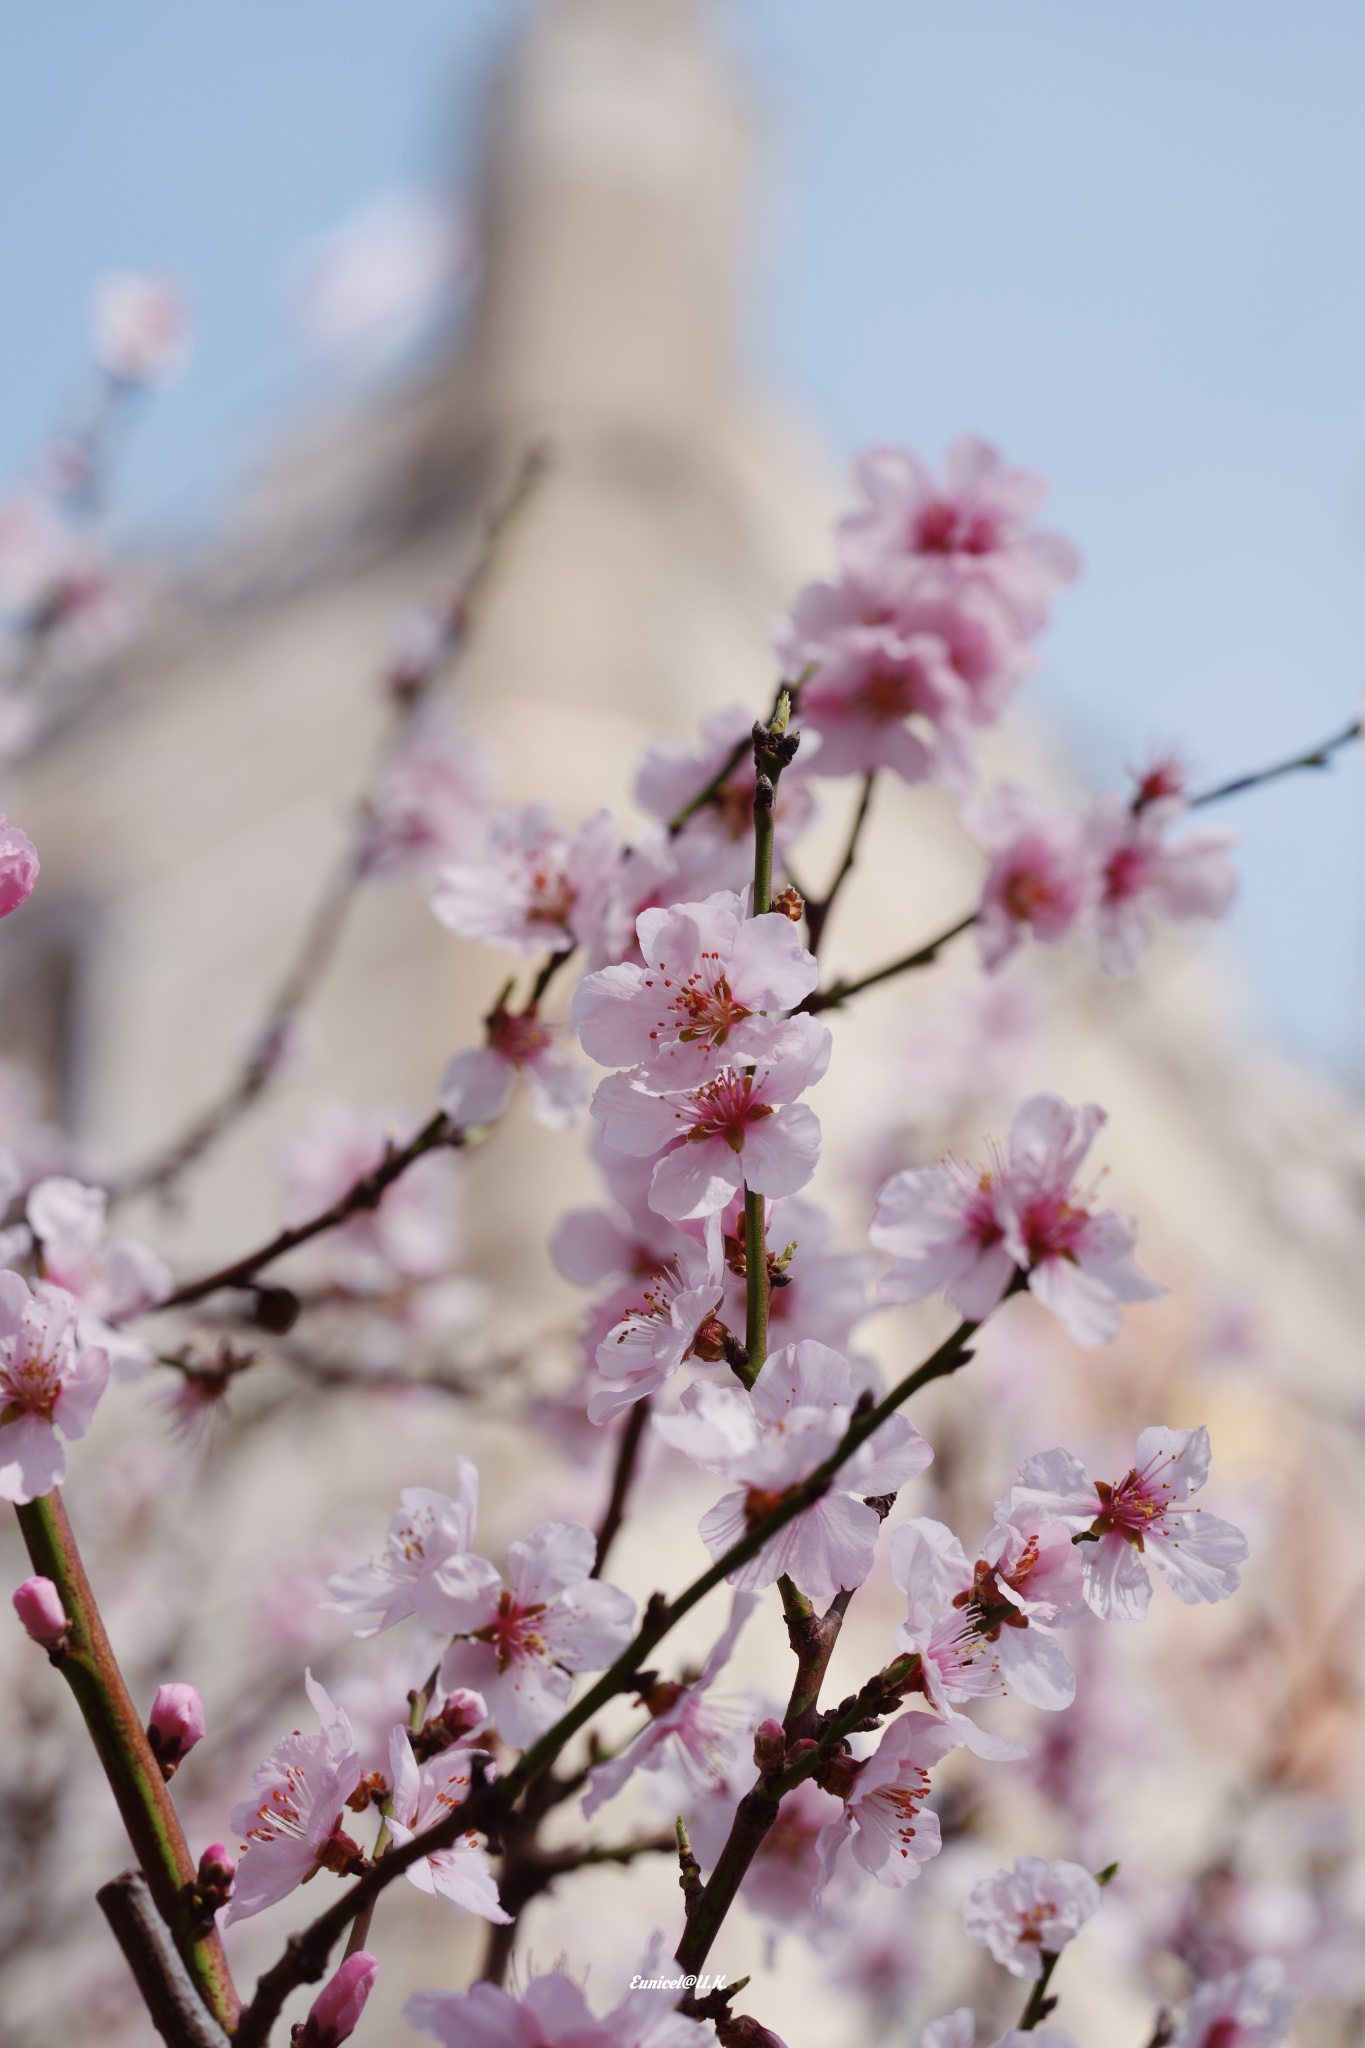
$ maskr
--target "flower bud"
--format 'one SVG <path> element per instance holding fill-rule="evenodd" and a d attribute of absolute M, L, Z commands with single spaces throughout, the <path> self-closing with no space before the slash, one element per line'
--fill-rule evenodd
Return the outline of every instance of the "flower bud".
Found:
<path fill-rule="evenodd" d="M 160 1686 L 154 1700 L 147 1733 L 150 1746 L 165 1779 L 169 1780 L 190 1750 L 202 1739 L 205 1731 L 204 1710 L 199 1692 L 192 1684 L 171 1683 Z"/>
<path fill-rule="evenodd" d="M 774 2033 L 751 2015 L 728 2015 L 716 2022 L 716 2034 L 723 2048 L 786 2048 L 786 2044 Z"/>
<path fill-rule="evenodd" d="M 24 832 L 17 827 L 7 826 L 3 814 L 0 814 L 0 918 L 7 916 L 19 907 L 31 893 L 39 872 L 39 861 L 36 848 Z"/>
<path fill-rule="evenodd" d="M 17 1588 L 13 1596 L 14 1609 L 30 1638 L 52 1652 L 64 1647 L 70 1628 L 57 1586 L 48 1577 L 36 1576 L 27 1580 Z"/>
<path fill-rule="evenodd" d="M 488 1707 L 482 1695 L 472 1689 L 458 1688 L 448 1695 L 438 1713 L 429 1717 L 413 1739 L 413 1748 L 419 1762 L 441 1753 L 484 1724 L 488 1719 Z"/>
<path fill-rule="evenodd" d="M 202 1854 L 197 1871 L 196 1886 L 199 1897 L 200 1917 L 205 1925 L 211 1924 L 214 1916 L 230 1897 L 235 1880 L 236 1864 L 224 1844 L 216 1843 L 209 1846 Z"/>
<path fill-rule="evenodd" d="M 786 1755 L 786 1734 L 781 1722 L 773 1717 L 762 1722 L 756 1730 L 754 1738 L 754 1763 L 761 1773 L 768 1775 L 781 1769 Z"/>
<path fill-rule="evenodd" d="M 293 2036 L 298 2048 L 336 2048 L 350 2037 L 358 2024 L 375 1981 L 378 1965 L 376 1958 L 363 1950 L 345 1959 L 314 2002 L 307 2018 Z"/>

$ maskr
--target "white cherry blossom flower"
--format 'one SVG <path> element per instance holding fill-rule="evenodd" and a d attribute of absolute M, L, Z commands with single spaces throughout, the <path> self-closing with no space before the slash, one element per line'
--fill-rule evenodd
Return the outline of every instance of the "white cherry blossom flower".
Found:
<path fill-rule="evenodd" d="M 389 1522 L 383 1549 L 368 1565 L 328 1580 L 329 1604 L 335 1611 L 379 1617 L 355 1632 L 361 1638 L 373 1636 L 415 1613 L 431 1628 L 439 1630 L 446 1619 L 446 1596 L 435 1586 L 434 1575 L 447 1558 L 467 1555 L 473 1545 L 478 1499 L 478 1472 L 470 1460 L 457 1455 L 458 1499 L 422 1487 L 403 1490 L 399 1508 Z"/>
<path fill-rule="evenodd" d="M 389 1758 L 391 1805 L 387 1828 L 399 1847 L 434 1826 L 463 1803 L 469 1794 L 473 1759 L 482 1753 L 458 1747 L 447 1749 L 418 1766 L 406 1728 L 400 1725 L 391 1732 Z M 409 1866 L 403 1875 L 419 1890 L 444 1897 L 462 1910 L 496 1924 L 510 1924 L 511 1917 L 502 1909 L 488 1853 L 471 1828 L 451 1845 Z"/>
<path fill-rule="evenodd" d="M 611 897 L 619 851 L 610 812 L 598 811 L 572 834 L 560 827 L 550 806 L 538 803 L 498 812 L 489 828 L 489 859 L 482 865 L 449 865 L 439 872 L 430 905 L 438 919 L 458 937 L 499 946 L 521 954 L 566 950 L 580 942 L 590 945 L 601 917 L 604 898 Z"/>
<path fill-rule="evenodd" d="M 111 1361 L 103 1348 L 81 1344 L 78 1328 L 78 1306 L 71 1293 L 42 1281 L 31 1290 L 19 1274 L 0 1270 L 0 1498 L 21 1505 L 47 1494 L 66 1478 L 66 1456 L 58 1435 L 72 1441 L 85 1435 L 108 1381 Z"/>
<path fill-rule="evenodd" d="M 1171 2048 L 1272 2048 L 1285 2037 L 1296 2000 L 1292 1994 L 1283 1990 L 1284 1968 L 1274 1959 L 1262 1958 L 1196 1989 L 1171 2039 Z"/>
<path fill-rule="evenodd" d="M 924 1805 L 930 1790 L 930 1767 L 965 1740 L 960 1727 L 932 1715 L 910 1711 L 898 1717 L 885 1729 L 875 1751 L 857 1767 L 840 1816 L 827 1827 L 818 1842 L 823 1884 L 827 1884 L 844 1843 L 849 1841 L 853 1859 L 885 1885 L 899 1889 L 917 1877 L 923 1864 L 938 1854 L 941 1844 L 938 1816 Z"/>
<path fill-rule="evenodd" d="M 1050 1863 L 1035 1856 L 1018 1857 L 1012 1870 L 1003 1869 L 972 1887 L 964 1908 L 964 1927 L 969 1939 L 989 1949 L 994 1958 L 1018 1978 L 1041 1978 L 1047 1957 L 1059 1954 L 1099 1908 L 1101 1893 L 1095 1879 L 1079 1865 L 1065 1861 Z"/>
<path fill-rule="evenodd" d="M 125 1320 L 146 1313 L 171 1292 L 174 1282 L 168 1267 L 149 1247 L 133 1239 L 106 1241 L 107 1192 L 63 1175 L 42 1179 L 29 1194 L 26 1214 L 39 1248 L 43 1276 L 72 1295 L 77 1303 L 77 1328 L 81 1344 L 98 1346 L 108 1354 L 116 1380 L 139 1378 L 152 1364 L 152 1347 L 118 1328 Z"/>
<path fill-rule="evenodd" d="M 281 1740 L 253 1774 L 251 1797 L 232 1809 L 230 1825 L 245 1845 L 224 1924 L 247 1918 L 278 1902 L 322 1868 L 345 1873 L 361 1852 L 341 1825 L 347 1801 L 359 1781 L 361 1766 L 349 1719 L 308 1672 L 305 1677 L 306 1691 L 321 1724 L 321 1733 L 308 1737 L 297 1731 Z"/>
<path fill-rule="evenodd" d="M 630 1640 L 634 1603 L 621 1589 L 590 1577 L 596 1554 L 596 1537 L 583 1525 L 546 1523 L 509 1547 L 507 1585 L 493 1566 L 479 1557 L 451 1555 L 435 1571 L 443 1627 L 456 1636 L 441 1665 L 440 1684 L 446 1691 L 465 1685 L 481 1692 L 502 1737 L 520 1749 L 534 1742 L 563 1712 L 577 1671 L 606 1669 Z"/>

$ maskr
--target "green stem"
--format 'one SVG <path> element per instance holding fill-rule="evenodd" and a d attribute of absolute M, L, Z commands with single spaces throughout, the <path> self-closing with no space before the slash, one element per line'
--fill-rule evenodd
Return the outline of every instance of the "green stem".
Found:
<path fill-rule="evenodd" d="M 15 1509 L 34 1570 L 54 1582 L 71 1625 L 67 1647 L 59 1656 L 59 1666 L 79 1706 L 157 1908 L 170 1931 L 207 2009 L 229 2031 L 238 2017 L 239 2003 L 216 1928 L 196 1923 L 188 1902 L 197 1872 L 167 1788 L 113 1653 L 58 1490 Z"/>
<path fill-rule="evenodd" d="M 737 1373 L 745 1386 L 752 1387 L 766 1358 L 770 1290 L 767 1258 L 765 1197 L 746 1186 L 744 1192 L 744 1226 L 746 1281 L 746 1363 Z"/>
<path fill-rule="evenodd" d="M 973 926 L 977 920 L 977 912 L 972 911 L 921 948 L 853 981 L 837 981 L 825 990 L 817 990 L 797 1006 L 798 1011 L 814 1014 L 826 1009 L 838 1007 L 854 995 L 905 972 L 929 965 L 950 941 Z"/>
<path fill-rule="evenodd" d="M 1019 2023 L 1018 2031 L 1033 2031 L 1052 2009 L 1056 2002 L 1047 1998 L 1048 1988 L 1059 1957 L 1056 1953 L 1043 1952 L 1042 1958 L 1043 1966 L 1042 1973 L 1035 1983 Z"/>

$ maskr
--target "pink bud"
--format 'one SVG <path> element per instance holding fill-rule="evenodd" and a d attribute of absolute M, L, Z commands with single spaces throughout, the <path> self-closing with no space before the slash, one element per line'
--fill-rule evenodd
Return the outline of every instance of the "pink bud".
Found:
<path fill-rule="evenodd" d="M 786 1735 L 782 1723 L 773 1717 L 760 1723 L 754 1734 L 754 1761 L 757 1768 L 766 1775 L 780 1769 L 785 1759 L 786 1747 Z"/>
<path fill-rule="evenodd" d="M 147 1733 L 150 1746 L 165 1778 L 169 1779 L 191 1749 L 204 1737 L 205 1723 L 202 1701 L 196 1686 L 184 1683 L 168 1683 L 159 1687 L 154 1700 Z"/>
<path fill-rule="evenodd" d="M 297 2037 L 299 2048 L 335 2048 L 350 2037 L 358 2024 L 374 1984 L 378 1968 L 377 1959 L 363 1950 L 346 1958 L 315 2001 Z"/>
<path fill-rule="evenodd" d="M 203 1918 L 206 1924 L 211 1924 L 213 1917 L 230 1896 L 234 1885 L 236 1869 L 235 1862 L 224 1844 L 216 1843 L 205 1849 L 199 1862 L 196 1883 L 203 1905 Z"/>
<path fill-rule="evenodd" d="M 70 1627 L 57 1586 L 49 1578 L 36 1576 L 27 1580 L 17 1588 L 13 1596 L 14 1609 L 31 1639 L 50 1650 L 63 1643 Z"/>
<path fill-rule="evenodd" d="M 39 860 L 36 847 L 20 828 L 6 825 L 4 815 L 0 812 L 0 918 L 7 916 L 19 907 L 31 893 L 39 872 Z"/>

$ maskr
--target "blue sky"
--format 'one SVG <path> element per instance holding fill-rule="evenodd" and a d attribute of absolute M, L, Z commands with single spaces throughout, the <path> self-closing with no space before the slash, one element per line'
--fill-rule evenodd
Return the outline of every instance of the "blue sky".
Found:
<path fill-rule="evenodd" d="M 963 427 L 981 431 L 1054 480 L 1053 517 L 1084 549 L 1086 579 L 1062 601 L 1040 688 L 1090 774 L 1111 778 L 1153 740 L 1179 739 L 1209 775 L 1269 759 L 1344 724 L 1365 685 L 1365 271 L 1365 8 L 1340 0 L 1144 0 L 1140 8 L 1060 0 L 733 0 L 737 39 L 776 131 L 754 342 L 765 364 L 843 447 L 893 437 L 933 451 Z M 192 371 L 150 413 L 126 470 L 127 507 L 142 525 L 169 527 L 213 510 L 252 451 L 305 388 L 282 308 L 298 251 L 386 189 L 436 183 L 460 165 L 486 55 L 519 10 L 503 0 L 236 0 L 230 9 L 201 0 L 51 0 L 0 21 L 0 278 L 4 277 L 0 476 L 20 470 L 79 374 L 90 278 L 118 265 L 172 271 L 191 286 L 200 338 Z M 1365 1066 L 1365 764 L 1352 756 L 1332 777 L 1302 779 L 1236 805 L 1246 882 L 1234 932 L 1266 1016 L 1292 1043 L 1358 1075 Z"/>

